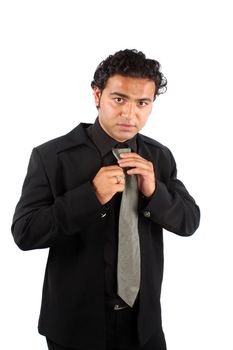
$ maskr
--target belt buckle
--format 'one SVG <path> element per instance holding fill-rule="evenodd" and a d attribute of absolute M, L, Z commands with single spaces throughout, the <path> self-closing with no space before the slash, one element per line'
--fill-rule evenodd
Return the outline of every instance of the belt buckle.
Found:
<path fill-rule="evenodd" d="M 121 306 L 117 304 L 114 305 L 114 310 L 117 311 L 127 308 L 128 308 L 127 304 L 126 306 Z"/>

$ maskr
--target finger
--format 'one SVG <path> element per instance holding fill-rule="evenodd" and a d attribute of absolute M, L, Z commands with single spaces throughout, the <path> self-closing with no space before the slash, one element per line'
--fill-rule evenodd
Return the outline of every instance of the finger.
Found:
<path fill-rule="evenodd" d="M 115 193 L 119 192 L 123 192 L 125 188 L 125 184 L 120 184 L 122 183 L 118 184 L 115 184 L 113 188 L 113 192 Z"/>
<path fill-rule="evenodd" d="M 135 167 L 147 169 L 153 169 L 153 168 L 152 164 L 148 161 L 139 159 L 127 159 L 129 160 L 125 160 L 119 161 L 119 166 L 123 168 L 126 167 Z"/>
<path fill-rule="evenodd" d="M 108 171 L 106 172 L 119 169 L 119 165 L 111 165 L 109 166 L 105 166 L 100 169 L 103 171 Z"/>
<path fill-rule="evenodd" d="M 122 154 L 124 158 L 120 158 L 122 159 L 118 160 L 118 164 L 119 164 L 129 161 L 136 161 L 144 163 L 148 163 L 152 164 L 151 162 L 145 159 L 139 155 L 135 153 L 122 153 Z"/>
<path fill-rule="evenodd" d="M 118 169 L 120 170 L 114 170 L 110 172 L 109 172 L 105 175 L 107 175 L 107 178 L 114 178 L 118 177 L 121 178 L 125 178 L 124 170 L 121 168 Z"/>
<path fill-rule="evenodd" d="M 155 177 L 154 172 L 149 169 L 142 168 L 136 167 L 138 168 L 134 168 L 127 170 L 127 174 L 130 175 L 139 175 L 149 178 L 153 179 Z"/>
<path fill-rule="evenodd" d="M 139 154 L 132 152 L 127 152 L 125 153 L 120 153 L 120 158 L 123 159 L 133 158 L 134 159 L 143 159 Z"/>
<path fill-rule="evenodd" d="M 117 166 L 113 167 L 107 167 L 103 169 L 103 171 L 106 175 L 106 176 L 110 177 L 115 176 L 124 176 L 124 172 L 122 168 L 120 166 Z"/>
<path fill-rule="evenodd" d="M 125 175 L 123 176 L 119 175 L 115 175 L 117 176 L 114 176 L 110 178 L 111 183 L 115 185 L 115 184 L 119 185 L 118 184 L 124 185 L 125 183 Z"/>

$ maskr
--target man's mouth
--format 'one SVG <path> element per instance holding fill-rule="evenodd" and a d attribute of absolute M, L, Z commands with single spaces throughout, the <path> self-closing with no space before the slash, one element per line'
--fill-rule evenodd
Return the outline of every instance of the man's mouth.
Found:
<path fill-rule="evenodd" d="M 119 128 L 125 130 L 129 130 L 135 128 L 135 125 L 124 123 L 121 123 L 117 124 Z"/>

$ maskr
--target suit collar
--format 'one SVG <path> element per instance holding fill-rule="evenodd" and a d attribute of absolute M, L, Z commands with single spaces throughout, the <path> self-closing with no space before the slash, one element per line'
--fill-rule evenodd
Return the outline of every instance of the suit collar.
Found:
<path fill-rule="evenodd" d="M 87 130 L 88 135 L 95 144 L 100 152 L 101 156 L 103 157 L 108 153 L 112 151 L 112 149 L 121 146 L 120 148 L 130 147 L 132 151 L 136 152 L 137 150 L 137 135 L 135 135 L 132 139 L 128 140 L 123 143 L 121 143 L 112 138 L 111 136 L 107 134 L 101 126 L 99 122 L 99 118 L 97 118 L 94 124 L 90 126 Z"/>
<path fill-rule="evenodd" d="M 139 134 L 138 135 L 137 139 L 138 141 L 138 154 L 144 158 L 145 159 L 149 161 L 153 162 L 153 157 L 151 152 L 149 148 L 143 139 L 143 135 Z"/>
<path fill-rule="evenodd" d="M 96 147 L 91 140 L 86 130 L 92 124 L 88 123 L 80 123 L 79 125 L 72 130 L 67 134 L 63 136 L 59 145 L 57 149 L 57 153 L 60 153 L 69 149 L 82 145 L 86 145 L 96 149 Z M 138 153 L 144 158 L 148 160 L 153 161 L 153 157 L 149 149 L 143 139 L 143 135 L 139 134 L 137 135 L 138 149 Z"/>
<path fill-rule="evenodd" d="M 62 137 L 58 147 L 57 149 L 57 153 L 59 153 L 78 146 L 83 145 L 87 145 L 91 147 L 96 148 L 95 147 L 89 137 L 86 130 L 91 124 L 87 123 L 80 123 L 79 125 L 72 130 L 67 134 Z"/>

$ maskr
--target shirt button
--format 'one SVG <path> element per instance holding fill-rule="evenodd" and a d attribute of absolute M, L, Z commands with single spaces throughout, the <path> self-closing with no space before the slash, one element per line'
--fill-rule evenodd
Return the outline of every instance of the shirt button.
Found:
<path fill-rule="evenodd" d="M 150 211 L 144 211 L 144 217 L 149 218 L 151 217 L 151 215 Z"/>

